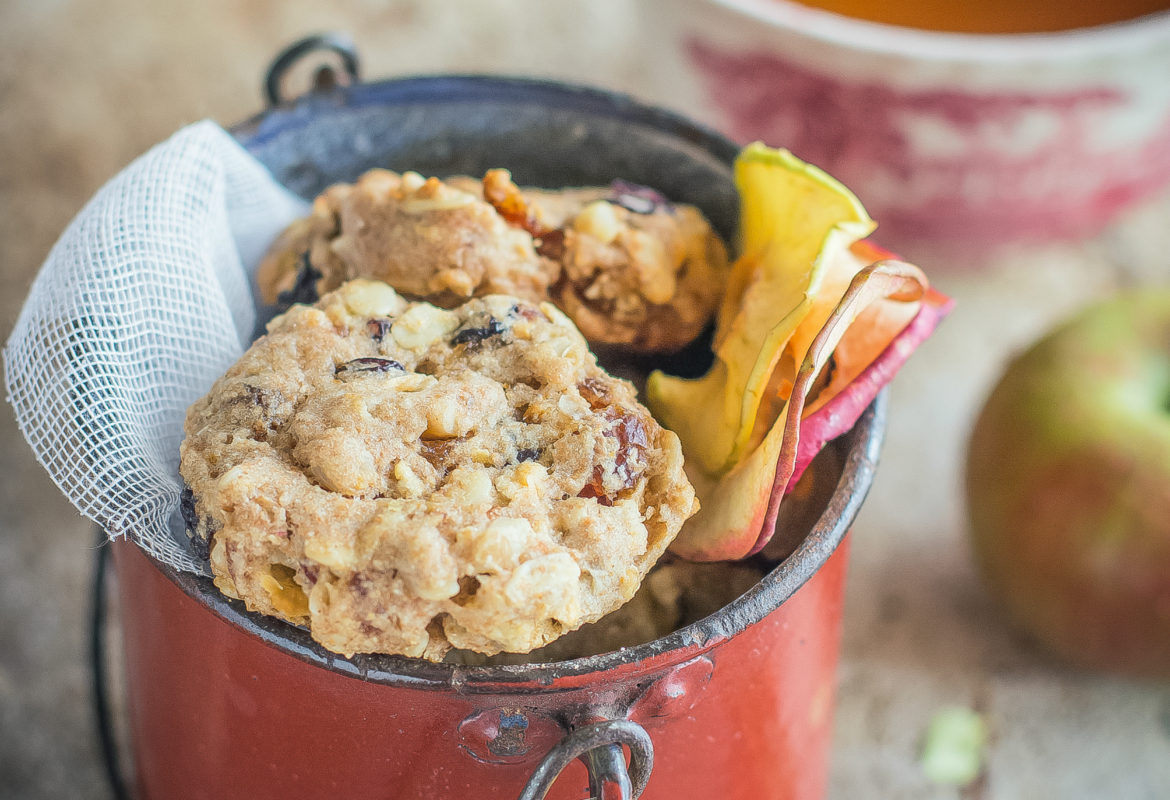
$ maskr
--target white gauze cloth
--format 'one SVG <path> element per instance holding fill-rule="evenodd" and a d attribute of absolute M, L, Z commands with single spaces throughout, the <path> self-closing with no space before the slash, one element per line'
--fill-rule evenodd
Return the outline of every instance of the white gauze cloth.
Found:
<path fill-rule="evenodd" d="M 178 510 L 182 485 L 177 468 L 185 412 L 241 354 L 251 341 L 257 317 L 252 274 L 266 247 L 292 219 L 307 212 L 308 204 L 281 187 L 264 168 L 215 123 L 206 120 L 183 129 L 133 162 L 101 189 L 70 224 L 41 267 L 4 351 L 4 373 L 18 424 L 38 460 L 78 511 L 102 525 L 111 538 L 130 537 L 159 560 L 185 571 L 204 572 L 205 568 L 187 551 Z"/>

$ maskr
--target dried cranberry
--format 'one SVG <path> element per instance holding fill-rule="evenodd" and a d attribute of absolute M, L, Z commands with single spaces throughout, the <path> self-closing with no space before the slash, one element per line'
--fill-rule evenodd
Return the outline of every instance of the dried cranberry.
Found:
<path fill-rule="evenodd" d="M 335 366 L 335 375 L 341 375 L 347 373 L 385 373 L 391 370 L 406 371 L 402 364 L 392 359 L 377 357 L 363 357 Z"/>
<path fill-rule="evenodd" d="M 617 485 L 610 487 L 608 491 L 604 481 L 605 473 L 601 465 L 595 466 L 591 479 L 577 496 L 597 499 L 603 505 L 612 505 L 616 496 L 634 486 L 641 475 L 642 468 L 632 463 L 641 452 L 649 447 L 649 437 L 644 424 L 640 418 L 617 407 L 610 406 L 603 413 L 610 423 L 603 432 L 605 436 L 617 438 L 618 444 L 613 463 L 613 473 L 617 480 Z"/>
<path fill-rule="evenodd" d="M 634 213 L 643 214 L 651 214 L 658 210 L 673 211 L 673 206 L 663 195 L 652 188 L 618 179 L 613 181 L 610 185 L 610 192 L 607 200 Z"/>
<path fill-rule="evenodd" d="M 563 229 L 543 231 L 539 236 L 534 237 L 535 252 L 544 257 L 556 261 L 563 260 L 565 252 L 565 233 Z"/>
<path fill-rule="evenodd" d="M 445 475 L 447 471 L 446 463 L 450 458 L 454 443 L 454 440 L 442 440 L 420 439 L 420 454 L 441 474 Z"/>
<path fill-rule="evenodd" d="M 507 329 L 500 321 L 493 317 L 489 317 L 488 323 L 483 327 L 477 327 L 465 328 L 457 332 L 450 342 L 452 346 L 463 344 L 474 347 L 478 345 L 487 339 L 504 333 Z"/>
<path fill-rule="evenodd" d="M 391 329 L 392 325 L 391 320 L 384 318 L 375 318 L 369 320 L 366 324 L 366 330 L 373 340 L 380 343 Z"/>
<path fill-rule="evenodd" d="M 316 302 L 319 298 L 317 283 L 324 275 L 311 264 L 308 251 L 301 254 L 299 268 L 293 286 L 289 289 L 279 293 L 277 299 L 277 306 L 284 309 L 294 304 L 301 303 L 310 304 Z"/>
<path fill-rule="evenodd" d="M 184 487 L 181 493 L 179 506 L 181 515 L 184 521 L 187 534 L 190 540 L 192 553 L 196 559 L 202 562 L 208 562 L 210 557 L 210 536 L 205 537 L 200 531 L 199 518 L 196 508 L 196 502 L 192 490 L 188 487 Z"/>
<path fill-rule="evenodd" d="M 533 321 L 543 317 L 542 313 L 537 309 L 529 305 L 517 303 L 510 310 L 510 315 Z"/>
<path fill-rule="evenodd" d="M 269 387 L 262 387 L 251 384 L 245 384 L 246 396 L 242 395 L 232 398 L 231 403 L 245 402 L 259 408 L 265 420 L 269 419 L 275 409 L 286 402 L 286 398 L 280 390 Z"/>
<path fill-rule="evenodd" d="M 509 225 L 523 229 L 535 238 L 539 237 L 546 231 L 532 211 L 522 193 L 510 180 L 504 181 L 491 181 L 486 174 L 483 185 L 485 199 Z"/>
<path fill-rule="evenodd" d="M 582 397 L 590 404 L 591 408 L 595 410 L 610 405 L 610 399 L 609 389 L 603 381 L 599 379 L 590 377 L 585 379 L 577 384 L 577 388 Z"/>
<path fill-rule="evenodd" d="M 605 493 L 603 484 L 604 478 L 604 472 L 600 466 L 595 466 L 590 482 L 586 484 L 578 494 L 578 497 L 589 499 L 597 499 L 598 503 L 608 507 L 613 505 L 613 500 Z"/>

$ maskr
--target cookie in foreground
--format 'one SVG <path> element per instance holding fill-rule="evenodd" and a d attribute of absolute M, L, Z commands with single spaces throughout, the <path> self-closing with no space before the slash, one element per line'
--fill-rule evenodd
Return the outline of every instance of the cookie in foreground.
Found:
<path fill-rule="evenodd" d="M 452 646 L 482 653 L 527 652 L 624 604 L 697 506 L 676 435 L 662 428 L 638 402 L 632 385 L 600 370 L 580 333 L 557 308 L 496 294 L 448 310 L 404 299 L 383 283 L 352 280 L 311 307 L 299 305 L 273 320 L 264 336 L 188 411 L 180 470 L 195 500 L 196 536 L 210 541 L 210 560 L 218 588 L 257 611 L 308 626 L 314 638 L 333 651 L 396 653 L 439 660 Z"/>

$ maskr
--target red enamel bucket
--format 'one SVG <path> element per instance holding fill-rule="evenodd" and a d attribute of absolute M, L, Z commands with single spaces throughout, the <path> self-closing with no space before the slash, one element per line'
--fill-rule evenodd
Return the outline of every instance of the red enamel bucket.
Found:
<path fill-rule="evenodd" d="M 832 495 L 804 526 L 782 534 L 795 548 L 746 593 L 711 616 L 644 645 L 572 661 L 518 666 L 469 667 L 388 656 L 339 657 L 321 648 L 301 629 L 251 613 L 218 593 L 208 578 L 174 571 L 127 542 L 113 547 L 125 654 L 134 796 L 140 800 L 395 799 L 586 798 L 666 800 L 715 797 L 814 800 L 824 793 L 841 619 L 848 530 L 871 483 L 884 426 L 884 393 L 835 447 L 838 465 L 826 478 Z M 620 176 L 700 205 L 725 236 L 734 228 L 733 144 L 673 115 L 603 92 L 547 83 L 485 78 L 421 78 L 330 88 L 264 113 L 235 131 L 240 140 L 285 183 L 306 196 L 375 165 L 440 174 L 509 166 L 520 184 L 564 185 L 605 183 Z"/>

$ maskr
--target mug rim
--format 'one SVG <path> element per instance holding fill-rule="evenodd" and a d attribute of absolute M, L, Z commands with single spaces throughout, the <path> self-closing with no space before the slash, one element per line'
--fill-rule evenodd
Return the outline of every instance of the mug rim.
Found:
<path fill-rule="evenodd" d="M 1049 32 L 1009 34 L 932 31 L 854 18 L 788 0 L 701 0 L 775 28 L 784 29 L 823 42 L 877 55 L 892 56 L 908 60 L 1000 65 L 1029 64 L 1040 62 L 1062 63 L 1111 56 L 1126 58 L 1156 46 L 1170 46 L 1170 9 L 1097 26 Z"/>
<path fill-rule="evenodd" d="M 437 689 L 452 688 L 471 693 L 505 692 L 522 683 L 556 692 L 553 681 L 612 670 L 627 665 L 665 667 L 694 657 L 743 631 L 777 609 L 822 567 L 845 537 L 870 488 L 884 437 L 889 388 L 883 388 L 849 431 L 838 439 L 846 448 L 838 482 L 823 512 L 795 550 L 739 597 L 708 616 L 651 641 L 610 652 L 563 661 L 508 665 L 472 666 L 430 661 L 398 655 L 360 654 L 347 658 L 327 650 L 311 638 L 307 629 L 247 610 L 242 602 L 224 597 L 208 576 L 182 572 L 143 552 L 172 583 L 222 620 L 299 659 L 335 672 L 378 684 Z M 650 127 L 729 166 L 740 148 L 727 138 L 674 112 L 640 102 L 624 94 L 587 86 L 540 79 L 470 75 L 442 75 L 384 80 L 331 89 L 326 103 L 320 94 L 312 94 L 295 103 L 271 108 L 229 129 L 245 149 L 288 134 L 322 115 L 363 106 L 447 102 L 500 102 L 503 98 L 575 109 L 630 124 Z M 671 653 L 687 657 L 669 661 Z"/>

